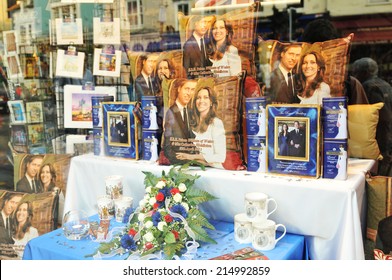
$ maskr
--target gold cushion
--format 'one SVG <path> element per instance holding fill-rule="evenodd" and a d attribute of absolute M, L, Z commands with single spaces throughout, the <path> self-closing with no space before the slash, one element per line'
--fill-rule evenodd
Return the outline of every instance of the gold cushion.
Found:
<path fill-rule="evenodd" d="M 376 138 L 376 131 L 379 118 L 379 111 L 383 106 L 385 104 L 380 102 L 375 104 L 366 104 L 348 105 L 348 127 L 349 133 L 348 146 L 349 156 L 355 158 L 378 159 L 382 158 Z"/>

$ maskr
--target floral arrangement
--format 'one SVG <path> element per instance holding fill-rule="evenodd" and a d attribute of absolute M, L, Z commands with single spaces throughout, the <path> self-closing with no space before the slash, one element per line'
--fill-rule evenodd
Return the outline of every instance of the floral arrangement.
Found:
<path fill-rule="evenodd" d="M 202 212 L 198 209 L 198 205 L 216 198 L 208 192 L 194 187 L 194 182 L 201 176 L 197 175 L 192 175 L 185 172 L 189 165 L 173 166 L 167 174 L 163 171 L 161 176 L 156 176 L 150 172 L 142 172 L 146 175 L 144 180 L 145 188 L 145 193 L 144 198 L 139 202 L 139 206 L 133 213 L 130 208 L 123 219 L 128 223 L 123 232 L 113 238 L 111 242 L 106 243 L 102 243 L 98 250 L 101 254 L 128 253 L 132 256 L 141 257 L 163 252 L 166 259 L 171 259 L 174 257 L 179 257 L 187 252 L 187 248 L 198 246 L 197 241 L 216 243 L 207 233 L 205 228 L 214 229 Z"/>

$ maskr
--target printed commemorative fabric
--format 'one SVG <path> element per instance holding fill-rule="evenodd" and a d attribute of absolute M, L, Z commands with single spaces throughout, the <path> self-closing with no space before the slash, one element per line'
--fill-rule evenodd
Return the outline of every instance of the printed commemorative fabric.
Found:
<path fill-rule="evenodd" d="M 38 236 L 54 230 L 57 226 L 58 201 L 58 196 L 56 192 L 46 192 L 30 194 L 26 193 L 5 191 L 0 191 L 0 200 L 4 214 L 0 218 L 0 259 L 21 259 L 23 255 L 24 249 L 28 241 Z"/>
<path fill-rule="evenodd" d="M 331 97 L 343 96 L 344 92 L 344 82 L 347 76 L 351 42 L 353 38 L 352 33 L 348 37 L 331 40 L 323 42 L 309 43 L 290 43 L 273 40 L 267 40 L 259 39 L 258 50 L 262 80 L 265 87 L 264 94 L 274 103 L 322 104 L 322 98 Z M 314 72 L 315 78 L 310 78 L 309 72 Z"/>
<path fill-rule="evenodd" d="M 164 109 L 164 113 L 162 148 L 158 162 L 163 165 L 176 164 L 182 164 L 192 160 L 211 167 L 234 170 L 241 168 L 243 161 L 240 139 L 240 117 L 242 82 L 242 77 L 213 78 L 202 78 L 193 80 L 179 79 L 174 80 L 168 92 L 163 92 L 169 102 Z"/>
<path fill-rule="evenodd" d="M 183 53 L 183 66 L 189 79 L 212 76 L 219 77 L 235 76 L 245 70 L 249 76 L 255 77 L 256 73 L 254 63 L 255 19 L 255 13 L 257 10 L 257 5 L 252 5 L 243 9 L 237 9 L 222 15 L 206 15 L 208 16 L 178 14 L 179 26 L 181 42 Z"/>

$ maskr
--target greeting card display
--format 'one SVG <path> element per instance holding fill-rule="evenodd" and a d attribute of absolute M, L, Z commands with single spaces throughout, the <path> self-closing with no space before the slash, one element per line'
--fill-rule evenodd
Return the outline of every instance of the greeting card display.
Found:
<path fill-rule="evenodd" d="M 14 54 L 18 52 L 18 39 L 17 32 L 14 30 L 11 30 L 7 31 L 3 31 L 3 37 L 4 43 L 5 49 L 4 47 L 5 53 L 6 55 L 14 53 Z"/>
<path fill-rule="evenodd" d="M 73 20 L 69 18 L 70 19 L 55 18 L 57 44 L 59 45 L 82 44 L 83 44 L 83 33 L 82 20 L 81 18 L 77 18 Z"/>
<path fill-rule="evenodd" d="M 59 49 L 57 52 L 56 67 L 56 76 L 64 77 L 77 78 L 82 79 L 83 77 L 84 64 L 85 52 L 77 52 L 73 50 L 69 50 L 67 51 Z"/>
<path fill-rule="evenodd" d="M 42 102 L 38 101 L 36 102 L 27 102 L 26 104 L 27 118 L 27 122 L 30 123 L 39 123 L 43 122 L 43 106 Z"/>
<path fill-rule="evenodd" d="M 9 102 L 8 100 L 8 105 L 10 112 L 10 119 L 12 124 L 21 124 L 26 123 L 26 117 L 24 105 L 24 101 L 22 100 L 10 100 Z"/>
<path fill-rule="evenodd" d="M 121 51 L 117 50 L 114 50 L 114 46 L 106 49 L 102 49 L 96 48 L 94 52 L 94 70 L 92 74 L 102 76 L 119 77 L 120 76 L 121 58 Z"/>
<path fill-rule="evenodd" d="M 119 18 L 115 18 L 107 20 L 106 20 L 102 18 L 99 18 L 93 17 L 94 34 L 93 36 L 94 44 L 120 44 L 120 20 Z"/>
<path fill-rule="evenodd" d="M 320 172 L 319 152 L 320 108 L 318 105 L 267 105 L 268 130 L 267 139 L 268 146 L 267 163 L 268 172 L 289 175 L 294 175 L 319 178 Z"/>
<path fill-rule="evenodd" d="M 103 121 L 104 147 L 105 155 L 108 156 L 118 157 L 134 159 L 139 159 L 138 126 L 138 119 L 134 114 L 135 106 L 136 102 L 102 102 L 103 110 Z"/>
<path fill-rule="evenodd" d="M 93 128 L 92 103 L 92 96 L 111 96 L 116 99 L 116 87 L 97 87 L 89 89 L 82 86 L 74 85 L 64 85 L 64 127 L 69 128 Z"/>

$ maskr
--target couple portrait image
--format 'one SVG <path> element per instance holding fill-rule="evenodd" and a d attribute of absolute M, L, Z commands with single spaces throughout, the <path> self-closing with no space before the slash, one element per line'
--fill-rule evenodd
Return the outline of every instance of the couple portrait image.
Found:
<path fill-rule="evenodd" d="M 129 144 L 129 138 L 128 127 L 129 127 L 126 116 L 123 115 L 125 114 L 110 114 L 109 118 L 110 122 L 109 137 L 109 142 L 110 144 L 125 145 Z"/>
<path fill-rule="evenodd" d="M 165 115 L 164 128 L 163 154 L 168 164 L 185 163 L 192 160 L 208 166 L 223 168 L 222 165 L 226 158 L 226 138 L 224 125 L 222 120 L 217 115 L 218 102 L 217 95 L 213 87 L 206 84 L 200 83 L 196 80 L 177 79 L 171 93 L 171 105 Z"/>
<path fill-rule="evenodd" d="M 322 104 L 322 99 L 326 97 L 332 97 L 330 87 L 326 80 L 326 61 L 321 51 L 309 48 L 305 50 L 301 44 L 286 44 L 276 48 L 276 61 L 270 64 L 272 69 L 270 79 L 266 84 L 271 85 L 266 90 L 266 95 L 270 96 L 272 102 L 277 103 Z"/>
<path fill-rule="evenodd" d="M 278 120 L 278 134 L 275 140 L 276 144 L 275 145 L 277 152 L 278 157 L 302 158 L 306 158 L 307 143 L 308 143 L 307 137 L 306 126 L 306 122 L 304 121 L 286 119 L 284 120 Z"/>
<path fill-rule="evenodd" d="M 238 49 L 233 43 L 234 30 L 232 25 L 226 19 L 213 16 L 196 16 L 190 20 L 188 29 L 190 34 L 183 46 L 183 66 L 187 74 L 188 79 L 192 79 L 211 76 L 218 77 L 237 76 L 242 70 L 242 64 Z"/>

